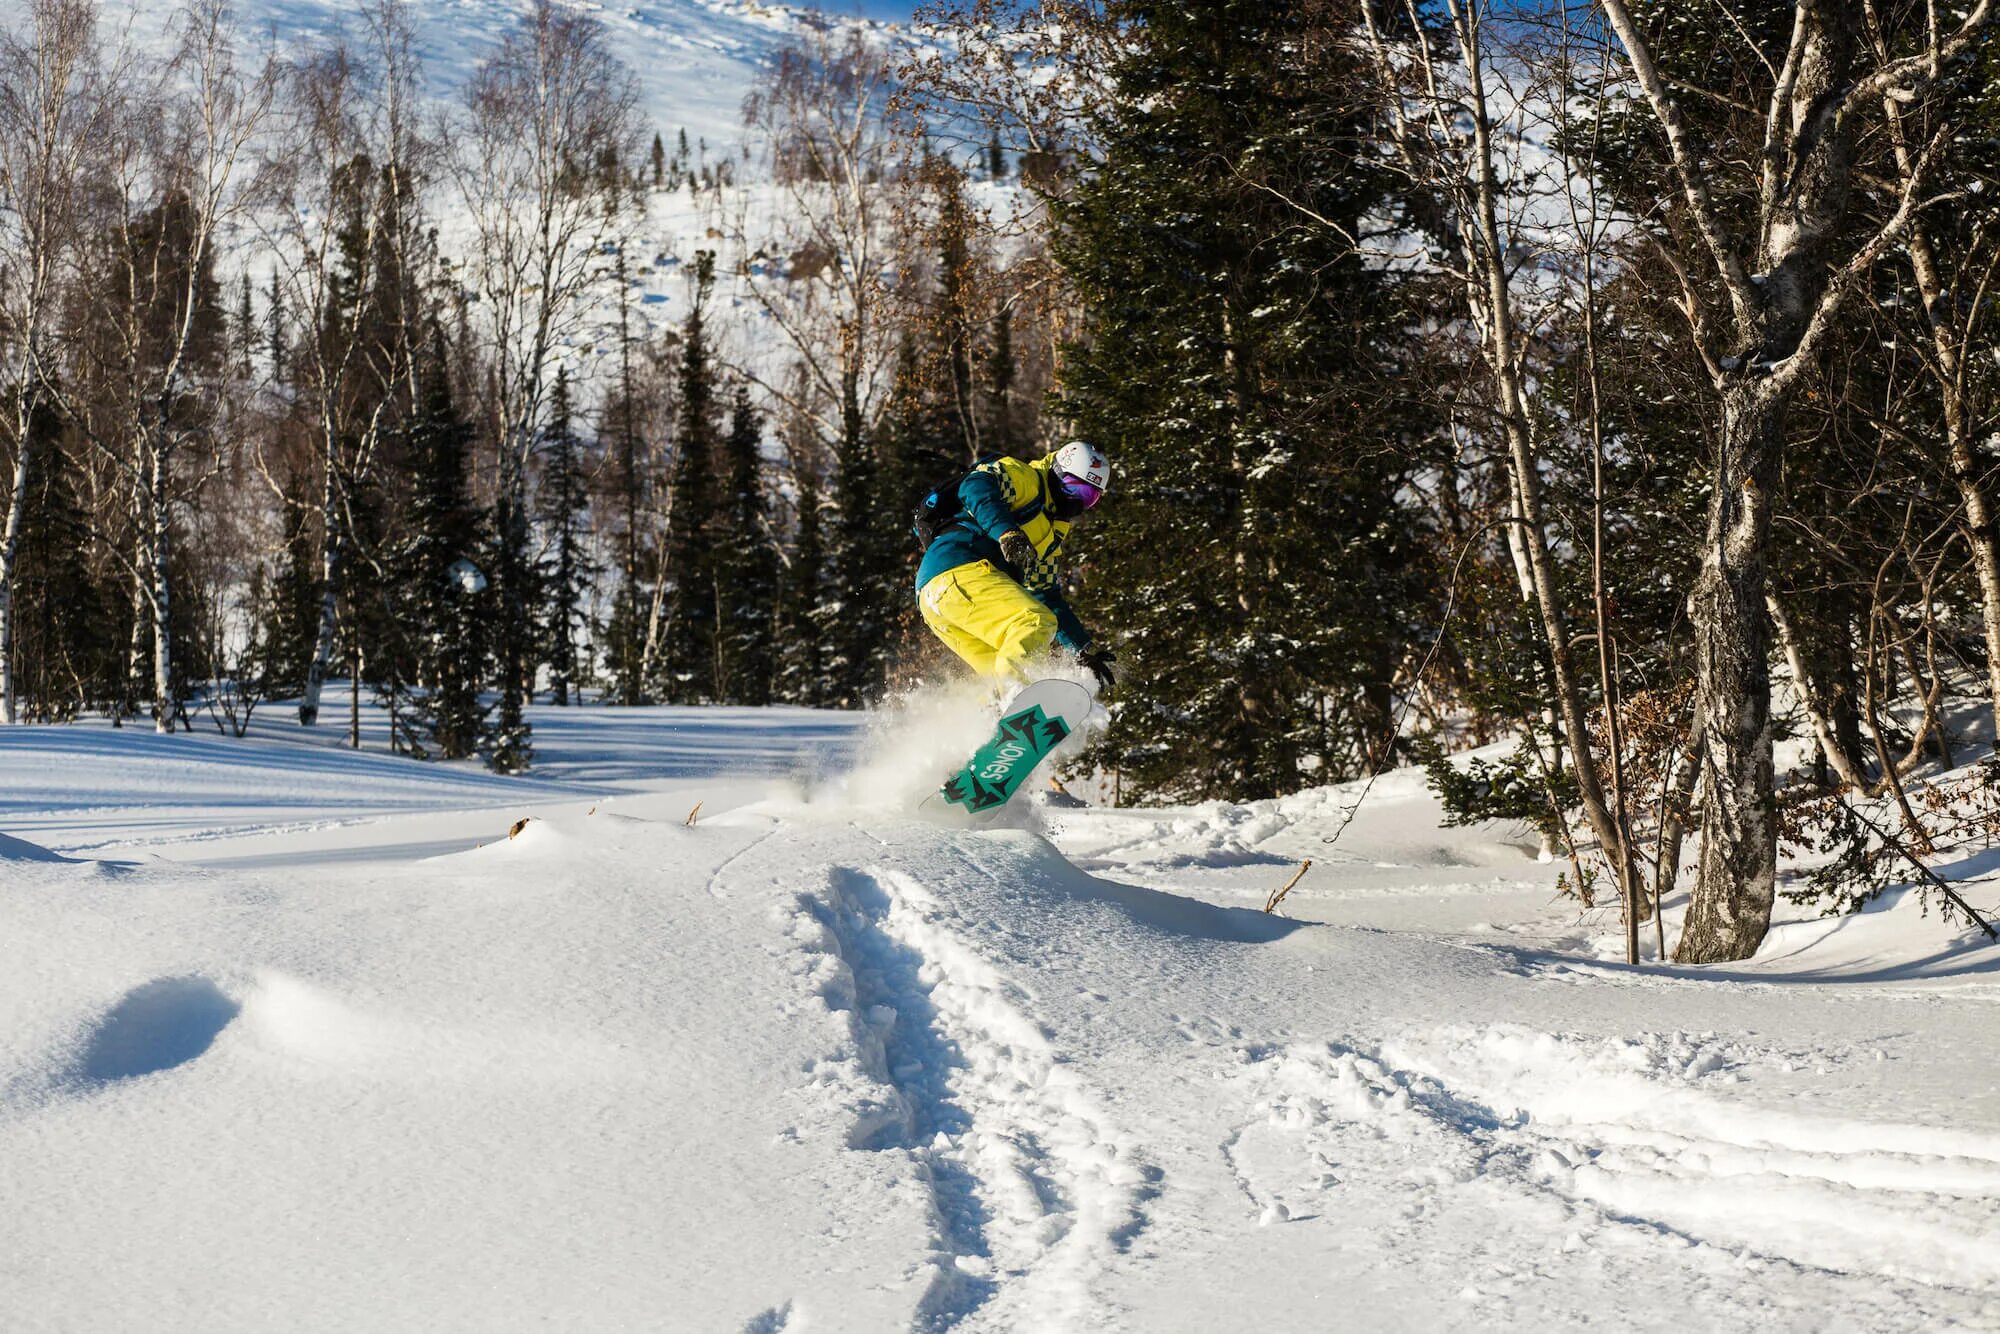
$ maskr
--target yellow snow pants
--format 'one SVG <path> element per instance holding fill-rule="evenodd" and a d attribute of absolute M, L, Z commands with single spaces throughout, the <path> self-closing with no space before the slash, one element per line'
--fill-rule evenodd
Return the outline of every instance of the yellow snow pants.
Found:
<path fill-rule="evenodd" d="M 919 590 L 920 611 L 927 625 L 940 640 L 982 677 L 1028 680 L 1023 663 L 1047 650 L 1058 629 L 1055 614 L 1017 581 L 998 570 L 990 561 L 982 560 L 938 573 Z"/>

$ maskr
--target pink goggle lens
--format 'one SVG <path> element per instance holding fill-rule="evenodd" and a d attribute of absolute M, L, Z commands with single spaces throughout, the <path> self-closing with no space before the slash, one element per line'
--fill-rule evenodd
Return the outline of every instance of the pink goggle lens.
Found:
<path fill-rule="evenodd" d="M 1093 507 L 1101 498 L 1103 494 L 1102 489 L 1081 478 L 1065 473 L 1059 473 L 1057 477 L 1058 483 L 1067 495 L 1076 500 L 1086 509 Z"/>

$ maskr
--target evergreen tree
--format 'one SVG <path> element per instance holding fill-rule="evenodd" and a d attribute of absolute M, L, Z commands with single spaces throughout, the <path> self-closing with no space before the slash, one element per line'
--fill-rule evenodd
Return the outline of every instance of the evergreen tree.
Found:
<path fill-rule="evenodd" d="M 632 707 L 645 701 L 649 684 L 643 677 L 651 591 L 640 572 L 654 564 L 655 554 L 646 538 L 644 521 L 651 485 L 640 437 L 640 391 L 637 381 L 625 256 L 621 249 L 614 261 L 619 294 L 618 376 L 600 417 L 599 433 L 607 452 L 605 511 L 614 525 L 618 580 L 601 634 L 605 667 L 611 679 L 612 698 L 618 703 Z"/>
<path fill-rule="evenodd" d="M 650 156 L 652 172 L 652 184 L 656 189 L 665 186 L 666 168 L 666 156 L 663 141 L 657 130 L 652 141 Z"/>
<path fill-rule="evenodd" d="M 886 676 L 892 591 L 885 554 L 885 536 L 900 537 L 907 506 L 900 503 L 900 486 L 894 479 L 884 488 L 872 440 L 862 429 L 851 382 L 846 388 L 847 406 L 842 433 L 835 446 L 829 499 L 834 517 L 828 547 L 830 563 L 826 596 L 814 614 L 827 652 L 822 664 L 826 675 L 827 702 L 839 707 L 858 708 L 880 694 Z"/>
<path fill-rule="evenodd" d="M 270 581 L 267 609 L 268 618 L 262 632 L 261 669 L 274 691 L 289 696 L 297 694 L 303 687 L 317 629 L 319 606 L 317 590 L 318 558 L 305 504 L 289 498 L 283 506 L 282 544 Z"/>
<path fill-rule="evenodd" d="M 549 422 L 542 441 L 543 467 L 539 490 L 542 520 L 551 542 L 546 577 L 549 619 L 547 652 L 554 703 L 569 705 L 572 684 L 580 687 L 578 636 L 595 570 L 585 547 L 584 520 L 588 506 L 584 474 L 583 445 L 573 431 L 571 398 L 567 370 L 560 368 L 550 401 Z"/>
<path fill-rule="evenodd" d="M 770 702 L 775 665 L 774 622 L 778 599 L 778 570 L 763 490 L 762 421 L 751 402 L 747 386 L 737 386 L 724 450 L 727 485 L 728 520 L 720 534 L 715 553 L 715 604 L 719 616 L 716 632 L 716 692 L 720 701 L 758 706 Z"/>
<path fill-rule="evenodd" d="M 487 559 L 497 594 L 496 653 L 500 692 L 487 765 L 502 774 L 524 773 L 533 765 L 532 725 L 526 718 L 526 707 L 532 696 L 537 663 L 538 628 L 534 612 L 540 600 L 540 572 L 531 554 L 531 525 L 523 502 L 503 496 L 496 502 L 494 532 Z"/>
<path fill-rule="evenodd" d="M 1003 303 L 992 318 L 989 347 L 986 362 L 986 401 L 984 406 L 985 426 L 982 437 L 988 452 L 1016 454 L 1026 443 L 1026 434 L 1020 422 L 1013 392 L 1019 369 L 1014 350 L 1011 310 Z"/>
<path fill-rule="evenodd" d="M 822 495 L 815 479 L 808 470 L 797 475 L 797 511 L 791 559 L 782 572 L 778 603 L 778 697 L 789 703 L 817 707 L 828 702 L 825 640 L 827 632 L 824 611 L 828 558 L 822 523 Z"/>
<path fill-rule="evenodd" d="M 283 382 L 286 378 L 289 332 L 284 310 L 279 274 L 274 269 L 267 295 L 266 324 L 267 351 L 271 367 L 270 375 L 274 381 Z"/>
<path fill-rule="evenodd" d="M 13 591 L 15 679 L 23 722 L 69 721 L 86 708 L 112 703 L 120 692 L 125 669 L 121 630 L 125 614 L 120 581 L 102 579 L 88 561 L 89 518 L 77 486 L 82 477 L 73 455 L 63 447 L 53 409 L 44 402 L 31 413 L 31 429 L 37 434 L 36 455 L 44 463 L 33 471 L 23 502 Z"/>
<path fill-rule="evenodd" d="M 251 276 L 246 272 L 241 276 L 239 301 L 234 333 L 234 350 L 236 354 L 238 376 L 247 382 L 253 374 L 253 356 L 260 332 L 256 323 L 253 308 Z"/>
<path fill-rule="evenodd" d="M 714 252 L 700 251 L 696 261 L 694 302 L 682 332 L 678 416 L 667 568 L 671 581 L 664 660 L 666 697 L 673 702 L 691 703 L 715 699 L 716 585 L 716 517 L 719 501 L 717 474 L 720 458 L 716 374 L 705 320 L 714 282 Z"/>
<path fill-rule="evenodd" d="M 487 744 L 487 707 L 480 698 L 487 667 L 487 625 L 494 596 L 480 563 L 489 545 L 470 492 L 471 427 L 460 414 L 453 399 L 440 339 L 433 339 L 433 352 L 422 372 L 420 404 L 407 429 L 406 447 L 413 474 L 408 538 L 394 562 L 408 591 L 407 616 L 419 641 L 418 678 L 421 687 L 406 718 L 406 740 L 413 754 L 451 760 L 471 756 Z"/>
<path fill-rule="evenodd" d="M 1059 252 L 1086 303 L 1092 338 L 1071 349 L 1064 404 L 1080 435 L 1105 448 L 1115 464 L 1113 496 L 1079 533 L 1084 616 L 1125 648 L 1118 712 L 1104 750 L 1133 791 L 1187 797 L 1263 798 L 1350 772 L 1384 737 L 1383 698 L 1422 596 L 1414 575 L 1421 523 L 1401 505 L 1406 479 L 1386 444 L 1419 424 L 1379 406 L 1411 313 L 1398 308 L 1393 276 L 1367 266 L 1347 239 L 1389 201 L 1361 116 L 1366 80 L 1342 44 L 1305 40 L 1324 6 L 1284 0 L 1133 4 L 1131 40 L 1097 128 L 1105 160 L 1063 207 Z M 1338 226 L 1311 226 L 1281 194 Z"/>

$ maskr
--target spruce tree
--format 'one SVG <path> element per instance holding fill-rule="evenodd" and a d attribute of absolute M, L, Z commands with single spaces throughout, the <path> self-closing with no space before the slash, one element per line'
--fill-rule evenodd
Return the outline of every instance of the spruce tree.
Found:
<path fill-rule="evenodd" d="M 271 376 L 274 381 L 283 381 L 286 375 L 289 338 L 289 331 L 283 305 L 283 297 L 279 274 L 274 269 L 267 294 L 266 313 L 266 337 Z"/>
<path fill-rule="evenodd" d="M 44 464 L 33 471 L 23 499 L 13 590 L 15 681 L 23 722 L 67 721 L 86 708 L 110 703 L 117 697 L 124 669 L 120 631 L 123 579 L 106 580 L 91 570 L 88 513 L 78 487 L 84 475 L 70 450 L 63 447 L 54 409 L 45 403 L 32 410 L 31 429 L 37 434 L 36 455 Z"/>
<path fill-rule="evenodd" d="M 408 591 L 407 612 L 419 642 L 418 678 L 421 688 L 406 719 L 406 741 L 413 754 L 453 760 L 474 754 L 487 744 L 486 707 L 480 694 L 487 667 L 487 628 L 493 596 L 481 563 L 488 547 L 483 520 L 470 495 L 471 428 L 454 403 L 440 339 L 435 339 L 421 378 L 419 406 L 407 429 L 406 450 L 413 472 L 408 538 L 394 562 Z"/>
<path fill-rule="evenodd" d="M 667 553 L 668 578 L 672 581 L 663 658 L 666 698 L 675 703 L 704 702 L 715 698 L 715 638 L 716 634 L 715 533 L 719 494 L 717 470 L 720 459 L 716 374 L 705 320 L 714 282 L 714 252 L 700 251 L 696 261 L 694 302 L 682 332 L 676 448 Z"/>
<path fill-rule="evenodd" d="M 795 468 L 795 517 L 791 539 L 791 559 L 782 567 L 777 604 L 777 698 L 788 703 L 812 707 L 827 702 L 825 628 L 819 611 L 825 599 L 828 559 L 822 520 L 823 497 L 813 469 Z"/>
<path fill-rule="evenodd" d="M 850 383 L 842 433 L 835 446 L 829 497 L 833 521 L 829 536 L 829 577 L 824 599 L 813 613 L 827 651 L 823 660 L 828 704 L 849 708 L 860 707 L 881 693 L 889 648 L 888 629 L 890 599 L 894 596 L 885 559 L 885 535 L 902 533 L 902 506 L 884 489 L 873 442 L 862 428 Z"/>
<path fill-rule="evenodd" d="M 986 368 L 983 441 L 990 452 L 1013 454 L 1027 443 L 1015 400 L 1014 387 L 1019 372 L 1014 348 L 1011 310 L 1003 303 L 992 318 Z"/>
<path fill-rule="evenodd" d="M 600 636 L 605 670 L 610 678 L 612 700 L 629 707 L 646 701 L 649 687 L 643 668 L 652 590 L 640 571 L 657 567 L 657 554 L 647 536 L 651 479 L 640 437 L 640 391 L 635 368 L 636 341 L 632 329 L 626 261 L 622 248 L 613 261 L 619 296 L 618 319 L 618 374 L 599 419 L 599 439 L 604 442 L 607 488 L 604 507 L 616 550 L 617 582 Z"/>
<path fill-rule="evenodd" d="M 1406 481 L 1392 445 L 1421 422 L 1381 406 L 1410 313 L 1397 307 L 1394 276 L 1367 265 L 1349 242 L 1389 200 L 1362 117 L 1365 78 L 1340 43 L 1307 41 L 1325 6 L 1287 0 L 1202 0 L 1187 5 L 1133 4 L 1131 39 L 1097 128 L 1105 159 L 1062 207 L 1058 252 L 1084 299 L 1092 337 L 1070 350 L 1063 406 L 1081 436 L 1106 449 L 1115 469 L 1111 498 L 1074 534 L 1083 618 L 1124 650 L 1116 718 L 1104 749 L 1132 792 L 1190 798 L 1263 798 L 1343 775 L 1384 738 L 1380 701 L 1410 633 L 1420 521 L 1401 507 Z M 1337 226 L 1316 225 L 1290 200 Z"/>
<path fill-rule="evenodd" d="M 497 593 L 496 641 L 495 652 L 500 694 L 487 763 L 494 771 L 505 774 L 525 773 L 533 764 L 532 727 L 525 710 L 532 696 L 537 663 L 538 626 L 534 614 L 540 598 L 540 573 L 530 551 L 531 525 L 521 499 L 501 496 L 496 504 L 494 530 L 486 559 Z"/>
<path fill-rule="evenodd" d="M 275 693 L 295 696 L 303 687 L 317 629 L 319 602 L 317 591 L 318 557 L 305 503 L 287 499 L 282 508 L 282 544 L 270 577 L 265 622 L 261 630 L 260 667 Z"/>
<path fill-rule="evenodd" d="M 568 705 L 573 684 L 580 690 L 578 638 L 596 566 L 588 558 L 584 522 L 588 507 L 584 473 L 583 444 L 575 434 L 567 368 L 559 369 L 550 404 L 549 422 L 542 441 L 543 468 L 539 485 L 541 518 L 550 542 L 546 574 L 549 619 L 547 653 L 554 703 Z"/>
<path fill-rule="evenodd" d="M 756 706 L 770 703 L 775 665 L 774 621 L 778 598 L 778 572 L 763 489 L 763 422 L 751 402 L 747 386 L 737 386 L 724 448 L 727 494 L 727 521 L 719 534 L 715 555 L 715 602 L 719 616 L 716 634 L 716 688 L 719 701 Z"/>
<path fill-rule="evenodd" d="M 254 351 L 260 335 L 253 311 L 252 285 L 250 276 L 247 271 L 241 275 L 239 299 L 233 339 L 237 373 L 246 383 L 252 378 Z"/>

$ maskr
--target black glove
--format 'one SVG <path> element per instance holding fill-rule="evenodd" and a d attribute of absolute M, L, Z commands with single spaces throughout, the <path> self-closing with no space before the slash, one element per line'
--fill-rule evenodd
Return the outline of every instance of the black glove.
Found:
<path fill-rule="evenodd" d="M 1019 568 L 1026 569 L 1035 561 L 1035 548 L 1030 539 L 1019 529 L 1006 531 L 997 541 L 1005 560 Z"/>
<path fill-rule="evenodd" d="M 1101 690 L 1110 690 L 1115 684 L 1115 675 L 1110 664 L 1115 656 L 1114 650 L 1106 649 L 1088 651 L 1078 654 L 1079 660 L 1095 677 Z"/>

